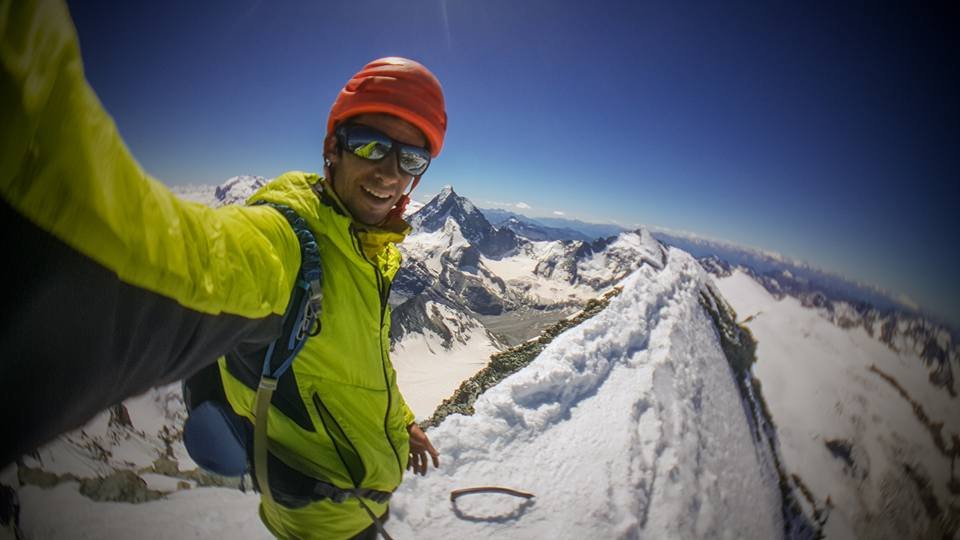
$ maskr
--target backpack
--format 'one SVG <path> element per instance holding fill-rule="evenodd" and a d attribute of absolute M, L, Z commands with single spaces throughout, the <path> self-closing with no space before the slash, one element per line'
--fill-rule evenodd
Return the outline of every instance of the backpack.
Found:
<path fill-rule="evenodd" d="M 288 206 L 262 201 L 256 204 L 266 204 L 278 210 L 288 221 L 300 244 L 301 262 L 291 297 L 282 320 L 281 333 L 266 349 L 256 397 L 255 411 L 257 422 L 251 427 L 249 421 L 233 412 L 226 399 L 217 364 L 209 365 L 183 382 L 184 399 L 189 415 L 184 425 L 184 444 L 192 459 L 204 469 L 222 476 L 241 477 L 253 466 L 254 478 L 264 496 L 273 502 L 273 490 L 263 488 L 270 485 L 267 473 L 270 462 L 266 450 L 266 424 L 269 408 L 277 382 L 289 369 L 308 338 L 320 332 L 319 316 L 322 304 L 322 271 L 318 245 L 315 237 L 304 219 Z"/>

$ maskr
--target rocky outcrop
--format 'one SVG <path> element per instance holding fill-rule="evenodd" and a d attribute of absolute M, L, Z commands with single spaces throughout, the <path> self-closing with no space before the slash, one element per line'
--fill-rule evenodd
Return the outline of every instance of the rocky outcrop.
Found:
<path fill-rule="evenodd" d="M 146 482 L 134 472 L 129 470 L 119 470 L 105 477 L 85 479 L 80 481 L 79 491 L 83 495 L 95 501 L 104 501 L 140 503 L 159 499 L 163 497 L 162 493 L 148 488 Z"/>

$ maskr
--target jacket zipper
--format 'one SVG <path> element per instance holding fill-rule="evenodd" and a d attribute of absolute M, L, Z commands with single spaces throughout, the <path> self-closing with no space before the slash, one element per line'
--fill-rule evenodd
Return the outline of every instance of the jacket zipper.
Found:
<path fill-rule="evenodd" d="M 382 336 L 385 318 L 385 313 L 388 300 L 384 293 L 383 277 L 379 269 L 376 264 L 368 259 L 362 248 L 362 243 L 356 230 L 351 225 L 351 231 L 353 235 L 357 250 L 362 258 L 370 264 L 374 271 L 377 283 L 378 292 L 380 299 L 380 322 L 378 336 L 379 348 L 381 359 L 381 366 L 387 394 L 387 404 L 384 416 L 383 430 L 386 438 L 395 456 L 401 478 L 403 474 L 403 464 L 400 456 L 389 433 L 389 417 L 392 404 L 392 394 L 389 379 L 386 368 L 386 361 L 383 354 L 383 340 Z"/>
<path fill-rule="evenodd" d="M 313 402 L 324 429 L 333 444 L 335 450 L 341 462 L 351 478 L 355 488 L 360 486 L 366 474 L 366 469 L 364 465 L 360 454 L 350 439 L 322 401 L 317 393 L 313 393 Z M 359 474 L 355 474 L 354 468 L 349 465 L 337 441 L 338 437 L 346 441 L 359 463 L 361 470 Z M 327 422 L 327 417 L 332 422 L 339 436 L 335 438 Z"/>

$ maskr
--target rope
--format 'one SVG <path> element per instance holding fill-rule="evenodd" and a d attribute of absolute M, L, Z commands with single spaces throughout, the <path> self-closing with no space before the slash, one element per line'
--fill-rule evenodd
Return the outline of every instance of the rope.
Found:
<path fill-rule="evenodd" d="M 493 486 L 484 486 L 479 487 L 460 489 L 451 491 L 450 496 L 451 503 L 461 496 L 480 493 L 499 493 L 527 499 L 534 498 L 534 494 L 523 492 L 509 488 Z"/>

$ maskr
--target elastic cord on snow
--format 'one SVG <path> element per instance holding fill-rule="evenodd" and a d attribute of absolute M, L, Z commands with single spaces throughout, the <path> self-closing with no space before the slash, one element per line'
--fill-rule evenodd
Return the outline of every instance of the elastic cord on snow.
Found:
<path fill-rule="evenodd" d="M 466 495 L 482 493 L 499 493 L 527 499 L 535 498 L 534 494 L 523 492 L 509 488 L 493 486 L 481 486 L 483 487 L 465 488 L 451 491 L 450 496 L 451 503 L 461 496 Z"/>

